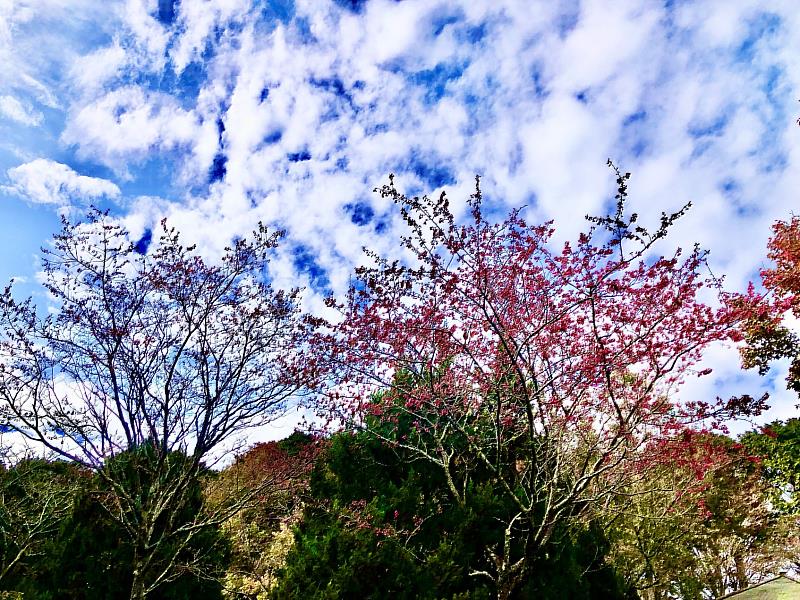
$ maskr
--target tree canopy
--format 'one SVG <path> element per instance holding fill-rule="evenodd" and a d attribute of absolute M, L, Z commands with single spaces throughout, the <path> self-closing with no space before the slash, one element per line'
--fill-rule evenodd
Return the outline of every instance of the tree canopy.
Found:
<path fill-rule="evenodd" d="M 136 244 L 119 221 L 94 209 L 83 222 L 66 220 L 42 261 L 48 311 L 15 296 L 11 285 L 0 296 L 0 430 L 16 451 L 40 450 L 44 459 L 11 460 L 6 445 L 0 479 L 0 586 L 35 598 L 232 599 L 373 597 L 444 598 L 617 598 L 649 600 L 717 598 L 785 568 L 800 569 L 798 419 L 779 421 L 732 439 L 725 434 L 728 420 L 759 415 L 768 397 L 696 398 L 680 394 L 683 382 L 710 374 L 700 360 L 711 345 L 740 342 L 744 364 L 765 371 L 778 358 L 790 358 L 789 388 L 795 387 L 799 343 L 785 316 L 800 316 L 800 219 L 776 223 L 762 290 L 727 294 L 708 268 L 703 249 L 668 249 L 670 228 L 689 206 L 647 228 L 626 208 L 629 176 L 613 166 L 617 185 L 616 210 L 606 217 L 590 217 L 578 238 L 557 246 L 553 223 L 529 224 L 520 208 L 500 220 L 486 216 L 479 178 L 461 221 L 446 198 L 406 197 L 391 181 L 375 191 L 395 204 L 406 228 L 393 253 L 366 252 L 367 264 L 357 268 L 346 296 L 327 298 L 328 319 L 301 313 L 299 290 L 272 290 L 267 271 L 281 234 L 259 225 L 251 237 L 235 240 L 217 262 L 208 262 L 166 225 L 149 249 Z M 273 422 L 301 394 L 326 424 L 318 431 L 235 450 L 249 428 Z M 221 457 L 230 461 L 220 472 L 208 467 Z"/>
<path fill-rule="evenodd" d="M 491 580 L 500 598 L 507 597 L 526 579 L 536 552 L 513 552 L 514 547 L 535 548 L 541 553 L 564 524 L 584 521 L 655 468 L 690 464 L 698 482 L 715 463 L 716 453 L 690 451 L 702 427 L 761 410 L 764 402 L 747 396 L 714 402 L 697 399 L 680 401 L 675 391 L 686 378 L 707 374 L 696 365 L 709 344 L 740 339 L 739 326 L 746 313 L 705 269 L 705 254 L 698 246 L 686 253 L 677 248 L 669 257 L 652 256 L 655 246 L 683 211 L 663 217 L 652 233 L 625 212 L 628 176 L 617 171 L 617 211 L 608 217 L 594 218 L 576 241 L 553 248 L 553 224 L 530 225 L 516 209 L 501 223 L 485 218 L 479 184 L 469 202 L 470 222 L 458 224 L 444 193 L 436 199 L 404 196 L 391 181 L 377 191 L 397 204 L 408 230 L 398 243 L 404 253 L 386 257 L 367 251 L 371 265 L 357 269 L 355 281 L 343 302 L 328 301 L 341 315 L 319 339 L 329 362 L 329 408 L 334 414 L 439 469 L 455 504 L 467 506 L 485 472 L 495 492 L 513 507 L 495 525 L 504 535 L 484 548 L 490 565 L 473 573 Z M 408 422 L 408 433 L 398 438 L 385 435 L 378 423 Z M 717 295 L 714 307 L 700 299 L 703 289 Z"/>
<path fill-rule="evenodd" d="M 205 528 L 214 528 L 235 513 L 253 490 L 210 511 L 194 510 L 188 523 L 179 517 L 193 499 L 204 460 L 226 450 L 247 428 L 268 423 L 284 413 L 288 401 L 303 388 L 305 365 L 299 356 L 307 334 L 306 320 L 297 307 L 298 290 L 274 292 L 265 278 L 269 258 L 282 234 L 259 225 L 250 238 L 237 239 L 215 265 L 204 261 L 194 247 L 181 245 L 178 233 L 163 222 L 160 237 L 145 254 L 122 226 L 108 215 L 93 209 L 85 221 L 65 221 L 51 248 L 43 249 L 43 280 L 51 310 L 42 315 L 33 300 L 17 301 L 9 285 L 0 297 L 0 424 L 19 443 L 33 444 L 74 463 L 95 470 L 112 499 L 99 503 L 132 541 L 130 597 L 142 598 L 178 576 L 183 569 L 193 569 L 195 556 L 183 551 Z M 130 465 L 134 472 L 118 466 L 136 456 L 144 459 Z"/>

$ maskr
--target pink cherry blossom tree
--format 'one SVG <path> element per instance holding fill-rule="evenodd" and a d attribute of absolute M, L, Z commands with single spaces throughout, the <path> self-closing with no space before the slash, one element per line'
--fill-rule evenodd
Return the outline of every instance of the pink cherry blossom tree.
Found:
<path fill-rule="evenodd" d="M 499 224 L 484 217 L 479 180 L 469 202 L 471 217 L 466 225 L 457 223 L 444 192 L 438 199 L 405 197 L 391 182 L 375 191 L 397 204 L 409 233 L 400 240 L 406 255 L 390 258 L 367 252 L 372 265 L 359 268 L 346 300 L 328 302 L 342 317 L 317 339 L 329 357 L 328 412 L 440 467 L 454 502 L 465 502 L 472 490 L 472 474 L 489 472 L 497 493 L 505 495 L 517 509 L 501 524 L 505 542 L 487 550 L 495 569 L 475 574 L 494 580 L 499 598 L 506 598 L 525 577 L 530 557 L 547 543 L 557 526 L 587 519 L 647 476 L 649 468 L 674 461 L 691 464 L 698 480 L 720 458 L 713 452 L 692 451 L 696 433 L 716 420 L 758 410 L 764 401 L 745 397 L 724 401 L 678 400 L 677 391 L 685 379 L 706 374 L 697 367 L 704 349 L 716 342 L 739 339 L 740 312 L 705 268 L 705 253 L 697 247 L 664 257 L 652 256 L 654 246 L 686 209 L 663 217 L 652 233 L 624 214 L 628 176 L 616 170 L 618 189 L 616 214 L 590 220 L 590 228 L 573 243 L 554 248 L 552 223 L 531 226 L 517 209 Z M 387 435 L 387 421 L 412 425 L 402 437 Z M 704 289 L 720 298 L 714 307 L 699 300 Z"/>

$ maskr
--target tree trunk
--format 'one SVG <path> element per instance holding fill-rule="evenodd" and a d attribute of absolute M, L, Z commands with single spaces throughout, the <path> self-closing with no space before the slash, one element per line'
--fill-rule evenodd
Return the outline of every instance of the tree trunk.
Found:
<path fill-rule="evenodd" d="M 133 582 L 130 596 L 131 600 L 145 600 L 146 597 L 144 580 L 143 578 L 138 570 L 134 570 L 133 577 Z"/>
<path fill-rule="evenodd" d="M 498 581 L 497 590 L 497 600 L 507 600 L 509 599 L 513 590 L 512 585 L 507 581 Z"/>
<path fill-rule="evenodd" d="M 741 552 L 734 553 L 734 561 L 736 573 L 736 587 L 734 591 L 737 591 L 743 589 L 749 585 L 749 578 L 747 572 L 746 565 Z"/>
<path fill-rule="evenodd" d="M 522 563 L 513 563 L 509 565 L 505 557 L 498 565 L 497 582 L 496 586 L 497 590 L 497 600 L 508 600 L 511 596 L 522 580 Z"/>
<path fill-rule="evenodd" d="M 130 597 L 131 600 L 145 600 L 146 594 L 144 571 L 140 553 L 138 548 L 134 552 L 133 568 L 133 578 Z"/>
<path fill-rule="evenodd" d="M 521 581 L 520 575 L 516 574 L 503 574 L 498 577 L 497 584 L 497 600 L 508 600 Z"/>

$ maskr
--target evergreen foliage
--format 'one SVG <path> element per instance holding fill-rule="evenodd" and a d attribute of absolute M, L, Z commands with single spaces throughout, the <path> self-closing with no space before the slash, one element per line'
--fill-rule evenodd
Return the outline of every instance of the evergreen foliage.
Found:
<path fill-rule="evenodd" d="M 61 518 L 48 538 L 41 540 L 36 552 L 30 552 L 12 577 L 3 581 L 3 587 L 24 593 L 24 597 L 45 600 L 120 600 L 129 598 L 132 579 L 131 567 L 136 549 L 131 537 L 114 514 L 120 509 L 102 472 L 92 476 L 78 471 L 74 466 L 61 462 L 37 461 L 35 470 L 26 462 L 11 470 L 25 469 L 25 476 L 48 476 L 49 485 L 60 483 L 71 496 L 70 508 Z M 153 569 L 165 569 L 172 558 L 192 557 L 186 563 L 196 565 L 195 569 L 178 572 L 174 578 L 155 590 L 149 597 L 161 600 L 211 600 L 221 598 L 221 574 L 225 567 L 228 554 L 226 544 L 218 528 L 208 527 L 177 551 L 184 540 L 179 537 L 161 546 L 159 554 L 153 562 Z M 104 469 L 115 472 L 113 481 L 124 485 L 124 493 L 143 496 L 152 483 L 155 455 L 150 444 L 145 445 L 112 458 Z M 191 522 L 196 512 L 202 509 L 202 481 L 197 479 L 189 493 L 182 495 L 183 504 L 172 513 L 173 527 Z M 172 452 L 165 459 L 179 469 L 188 458 L 180 453 Z M 67 477 L 74 477 L 80 472 L 80 487 L 75 486 Z M 166 530 L 168 524 L 155 522 L 154 527 Z M 204 477 L 215 476 L 205 472 Z M 170 474 L 168 469 L 159 472 Z"/>
<path fill-rule="evenodd" d="M 502 531 L 496 524 L 512 509 L 488 481 L 476 481 L 465 505 L 451 500 L 442 473 L 432 465 L 386 446 L 367 433 L 334 435 L 327 453 L 315 470 L 311 482 L 311 498 L 296 533 L 296 543 L 274 594 L 274 598 L 494 598 L 494 584 L 487 578 L 473 573 L 488 569 L 486 549 L 502 539 Z M 559 598 L 622 598 L 616 577 L 603 559 L 609 547 L 600 528 L 592 525 L 577 531 L 561 530 L 543 554 L 534 558 L 525 581 L 514 597 Z M 526 548 L 513 548 L 515 553 L 526 552 Z"/>

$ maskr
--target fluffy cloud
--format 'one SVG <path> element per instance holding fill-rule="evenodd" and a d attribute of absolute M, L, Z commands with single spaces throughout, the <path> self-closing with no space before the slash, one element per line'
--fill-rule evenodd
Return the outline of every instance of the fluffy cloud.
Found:
<path fill-rule="evenodd" d="M 83 53 L 89 42 L 103 38 L 106 30 L 115 26 L 119 21 L 113 16 L 117 9 L 115 3 L 104 0 L 0 0 L 0 93 L 13 88 L 34 95 L 40 103 L 52 107 L 58 107 L 58 80 L 62 73 L 68 70 L 70 63 Z"/>
<path fill-rule="evenodd" d="M 386 252 L 396 247 L 396 213 L 370 191 L 394 171 L 401 186 L 413 194 L 447 189 L 455 209 L 462 211 L 477 172 L 482 175 L 486 209 L 499 217 L 511 206 L 525 205 L 529 220 L 555 219 L 561 238 L 573 237 L 584 225 L 584 214 L 606 212 L 613 197 L 613 176 L 604 164 L 609 157 L 633 173 L 630 202 L 645 223 L 692 200 L 694 208 L 675 228 L 668 244 L 688 246 L 697 241 L 710 248 L 713 271 L 726 276 L 728 287 L 740 289 L 758 273 L 771 221 L 788 216 L 800 188 L 800 166 L 795 91 L 800 85 L 800 14 L 791 0 L 745 0 L 660 3 L 647 2 L 478 0 L 434 1 L 207 0 L 192 3 L 161 0 L 123 0 L 103 4 L 104 27 L 114 32 L 91 43 L 66 42 L 64 78 L 26 63 L 26 75 L 59 92 L 53 104 L 66 106 L 59 142 L 82 160 L 110 166 L 134 192 L 172 200 L 124 203 L 127 219 L 145 228 L 164 214 L 211 255 L 261 219 L 290 233 L 272 274 L 280 284 L 307 284 L 312 307 L 326 290 L 342 291 L 364 245 Z M 726 376 L 737 369 L 735 353 L 719 351 L 708 357 Z M 29 26 L 46 22 L 44 13 L 30 8 L 15 17 Z M 13 48 L 14 27 L 0 28 L 0 39 Z M 156 186 L 153 163 L 172 179 Z M 739 382 L 745 387 L 763 385 L 752 378 Z M 54 8 L 68 1 L 47 0 Z"/>
<path fill-rule="evenodd" d="M 130 177 L 128 167 L 143 159 L 150 153 L 169 150 L 182 145 L 190 149 L 201 130 L 200 124 L 192 112 L 185 110 L 171 97 L 157 92 L 148 92 L 137 86 L 126 86 L 107 93 L 95 101 L 79 109 L 72 117 L 62 135 L 62 140 L 67 144 L 76 145 L 79 156 L 93 159 L 115 169 L 123 176 Z"/>
<path fill-rule="evenodd" d="M 43 119 L 43 115 L 39 112 L 21 103 L 17 98 L 7 95 L 2 95 L 0 98 L 0 114 L 12 120 L 24 125 L 32 126 L 36 126 L 40 125 Z"/>
<path fill-rule="evenodd" d="M 50 204 L 62 207 L 70 205 L 74 201 L 87 201 L 104 197 L 117 198 L 120 194 L 120 189 L 113 182 L 99 178 L 80 175 L 68 166 L 48 159 L 38 159 L 8 170 L 8 176 L 11 182 L 11 186 L 4 186 L 3 190 L 37 203 Z"/>

